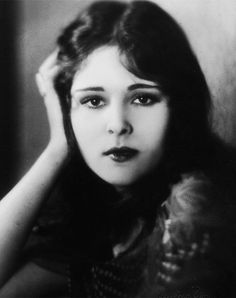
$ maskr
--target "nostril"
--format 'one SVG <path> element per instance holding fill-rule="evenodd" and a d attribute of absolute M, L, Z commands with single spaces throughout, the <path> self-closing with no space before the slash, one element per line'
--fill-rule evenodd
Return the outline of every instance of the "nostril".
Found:
<path fill-rule="evenodd" d="M 109 134 L 114 134 L 121 135 L 128 134 L 132 133 L 133 129 L 131 125 L 132 124 L 126 123 L 121 124 L 123 125 L 115 125 L 108 127 L 109 128 L 107 130 Z"/>
<path fill-rule="evenodd" d="M 130 131 L 128 127 L 126 127 L 122 128 L 122 130 L 120 132 L 120 134 L 126 134 L 130 132 L 128 131 Z"/>

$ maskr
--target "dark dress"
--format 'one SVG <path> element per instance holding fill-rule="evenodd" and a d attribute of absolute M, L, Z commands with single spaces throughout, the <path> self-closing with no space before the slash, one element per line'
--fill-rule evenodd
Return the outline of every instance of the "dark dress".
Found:
<path fill-rule="evenodd" d="M 171 187 L 171 191 L 165 200 L 161 200 L 160 196 L 152 192 L 126 194 L 122 200 L 110 203 L 98 201 L 93 203 L 93 209 L 87 198 L 79 202 L 80 210 L 75 211 L 65 201 L 57 198 L 53 203 L 57 210 L 46 207 L 47 214 L 41 217 L 34 228 L 24 251 L 24 255 L 14 275 L 0 292 L 0 297 L 50 297 L 117 298 L 121 297 L 136 298 L 177 297 L 235 297 L 236 293 L 234 288 L 235 278 L 235 229 L 234 213 L 235 207 L 232 198 L 233 193 L 229 186 L 222 187 L 201 173 L 193 173 L 183 176 L 177 184 Z"/>

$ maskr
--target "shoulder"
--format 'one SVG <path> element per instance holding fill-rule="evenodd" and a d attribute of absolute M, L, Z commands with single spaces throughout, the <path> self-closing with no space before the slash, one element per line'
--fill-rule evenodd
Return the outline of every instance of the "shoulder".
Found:
<path fill-rule="evenodd" d="M 171 187 L 171 191 L 169 196 L 163 205 L 164 213 L 158 216 L 155 227 L 148 240 L 148 256 L 149 260 L 146 271 L 149 276 L 149 291 L 158 294 L 167 293 L 168 295 L 177 291 L 179 293 L 199 295 L 224 295 L 232 291 L 231 287 L 235 278 L 235 267 L 236 261 L 234 256 L 236 233 L 236 227 L 234 217 L 235 212 L 234 193 L 230 186 L 224 183 L 220 182 L 214 177 L 202 172 L 193 172 L 185 174 L 181 177 L 180 181 Z"/>
<path fill-rule="evenodd" d="M 169 235 L 170 240 L 177 245 L 182 245 L 187 242 L 196 242 L 201 241 L 202 237 L 207 234 L 211 241 L 213 246 L 219 247 L 224 238 L 225 245 L 227 242 L 229 248 L 233 245 L 236 231 L 236 225 L 235 214 L 236 210 L 235 193 L 235 186 L 232 179 L 225 176 L 229 173 L 216 173 L 209 175 L 203 172 L 194 172 L 183 175 L 180 181 L 176 184 L 172 186 L 170 194 L 164 204 L 166 211 L 164 238 L 165 242 Z"/>

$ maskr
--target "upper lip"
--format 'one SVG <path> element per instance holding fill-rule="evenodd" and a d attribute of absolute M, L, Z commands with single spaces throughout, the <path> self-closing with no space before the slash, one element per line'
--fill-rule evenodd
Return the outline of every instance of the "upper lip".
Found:
<path fill-rule="evenodd" d="M 137 150 L 129 147 L 123 146 L 121 147 L 114 147 L 104 152 L 103 151 L 103 155 L 117 154 L 128 153 L 136 153 L 139 151 Z"/>

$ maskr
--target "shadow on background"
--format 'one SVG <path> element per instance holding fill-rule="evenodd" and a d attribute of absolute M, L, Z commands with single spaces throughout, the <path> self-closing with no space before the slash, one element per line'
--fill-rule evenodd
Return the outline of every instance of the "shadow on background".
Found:
<path fill-rule="evenodd" d="M 18 159 L 18 152 L 19 148 L 18 141 L 18 120 L 19 122 L 18 113 L 18 86 L 17 75 L 18 71 L 17 62 L 17 51 L 16 40 L 18 16 L 18 1 L 0 1 L 0 66 L 1 86 L 0 109 L 0 198 L 8 190 L 14 181 Z"/>

